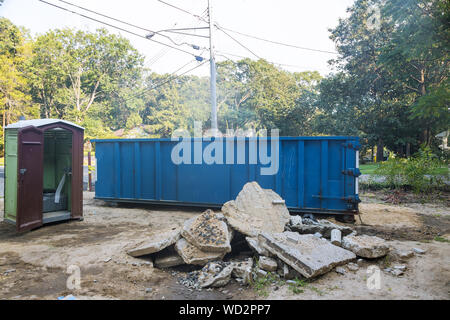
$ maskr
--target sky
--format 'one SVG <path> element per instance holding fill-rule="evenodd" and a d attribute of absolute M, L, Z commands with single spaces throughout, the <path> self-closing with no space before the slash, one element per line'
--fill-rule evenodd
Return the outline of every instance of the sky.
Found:
<path fill-rule="evenodd" d="M 212 5 L 213 21 L 222 27 L 269 40 L 291 44 L 298 46 L 336 52 L 334 44 L 329 38 L 329 28 L 335 27 L 340 19 L 348 16 L 346 10 L 355 0 L 210 0 Z M 34 37 L 51 29 L 67 27 L 92 31 L 103 26 L 113 33 L 120 34 L 129 39 L 132 44 L 145 58 L 145 66 L 158 73 L 172 73 L 178 69 L 178 75 L 200 64 L 194 60 L 194 55 L 199 55 L 209 60 L 209 51 L 202 48 L 209 48 L 209 39 L 201 37 L 184 36 L 174 33 L 164 33 L 177 43 L 185 43 L 197 45 L 202 49 L 196 50 L 187 45 L 176 46 L 166 37 L 156 34 L 151 38 L 192 53 L 191 55 L 101 24 L 51 6 L 36 0 L 5 0 L 0 9 L 0 16 L 8 18 L 14 23 L 28 29 Z M 239 60 L 239 56 L 257 59 L 256 56 L 277 64 L 280 68 L 293 72 L 310 71 L 315 70 L 326 76 L 331 70 L 327 62 L 337 56 L 333 54 L 302 50 L 265 42 L 227 31 L 226 32 L 250 50 L 247 50 L 220 30 L 213 30 L 213 45 L 216 52 L 216 61 L 222 61 L 226 59 Z M 66 1 L 147 29 L 155 31 L 177 28 L 198 27 L 207 27 L 206 23 L 196 17 L 156 0 L 66 0 Z M 148 32 L 122 24 L 66 4 L 59 0 L 44 0 L 54 4 L 120 27 L 145 36 Z M 208 0 L 163 0 L 165 2 L 186 10 L 196 15 L 201 15 L 207 8 Z M 205 76 L 210 73 L 207 63 L 187 74 Z M 200 35 L 208 35 L 208 29 L 188 31 Z"/>

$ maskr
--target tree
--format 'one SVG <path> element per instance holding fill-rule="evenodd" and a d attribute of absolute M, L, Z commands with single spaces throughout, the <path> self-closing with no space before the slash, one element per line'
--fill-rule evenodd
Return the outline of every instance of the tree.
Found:
<path fill-rule="evenodd" d="M 437 129 L 438 118 L 436 112 L 428 112 L 428 120 L 424 117 L 425 113 L 418 112 L 421 106 L 432 101 L 442 106 L 445 102 L 448 91 L 441 89 L 429 92 L 435 94 L 435 99 L 420 100 L 427 92 L 422 90 L 427 86 L 431 88 L 444 86 L 448 73 L 448 59 L 447 55 L 448 37 L 443 34 L 449 30 L 444 27 L 437 9 L 442 7 L 442 1 L 436 0 L 426 3 L 420 0 L 394 1 L 370 0 L 357 0 L 349 10 L 350 14 L 349 18 L 340 21 L 338 26 L 331 31 L 331 37 L 335 42 L 340 55 L 333 63 L 339 72 L 332 76 L 336 81 L 330 80 L 321 85 L 319 106 L 322 114 L 319 118 L 319 124 L 328 118 L 343 116 L 339 122 L 348 128 L 352 125 L 360 131 L 370 144 L 377 144 L 378 159 L 382 160 L 382 153 L 384 145 L 402 155 L 409 150 L 411 145 L 417 150 L 421 142 L 429 143 L 431 127 Z M 427 6 L 433 8 L 434 16 L 423 12 Z M 374 22 L 372 12 L 379 12 Z"/>
<path fill-rule="evenodd" d="M 26 31 L 18 28 L 7 19 L 0 17 L 0 104 L 2 119 L 2 126 L 3 128 L 10 123 L 17 121 L 19 116 L 34 117 L 38 115 L 38 107 L 33 102 L 28 88 L 29 82 L 24 72 L 27 62 L 30 58 L 31 52 L 27 36 Z M 3 129 L 1 133 L 1 150 L 3 147 Z"/>
<path fill-rule="evenodd" d="M 248 58 L 237 62 L 227 61 L 218 64 L 218 99 L 219 125 L 221 129 L 245 129 L 249 128 L 260 129 L 279 128 L 282 135 L 298 135 L 308 131 L 305 124 L 309 119 L 314 109 L 308 96 L 320 79 L 320 75 L 316 72 L 307 72 L 294 74 L 281 70 L 264 60 L 253 61 Z"/>
<path fill-rule="evenodd" d="M 131 45 L 127 39 L 116 35 L 110 34 L 104 29 L 98 29 L 95 33 L 66 29 L 50 31 L 36 39 L 33 50 L 35 54 L 30 70 L 33 75 L 33 87 L 35 98 L 42 105 L 41 114 L 46 117 L 55 116 L 72 120 L 78 123 L 82 123 L 88 114 L 97 115 L 101 112 L 114 118 L 115 107 L 108 108 L 108 102 L 114 99 L 120 99 L 122 94 L 138 83 L 142 72 L 143 58 Z"/>

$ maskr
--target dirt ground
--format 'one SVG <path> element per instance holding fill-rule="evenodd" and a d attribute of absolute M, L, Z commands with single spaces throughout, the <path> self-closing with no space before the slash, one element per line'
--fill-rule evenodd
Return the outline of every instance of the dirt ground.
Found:
<path fill-rule="evenodd" d="M 181 226 L 185 220 L 203 211 L 199 209 L 171 208 L 162 206 L 112 205 L 93 199 L 93 193 L 84 192 L 84 221 L 74 221 L 49 225 L 24 234 L 16 234 L 14 228 L 5 222 L 0 221 L 0 299 L 53 299 L 72 294 L 78 299 L 294 299 L 450 299 L 450 243 L 445 240 L 450 238 L 450 212 L 445 204 L 430 204 L 410 203 L 403 205 L 384 204 L 381 194 L 371 193 L 362 194 L 361 215 L 354 226 L 360 233 L 377 235 L 389 241 L 392 248 L 404 249 L 421 248 L 426 250 L 425 255 L 416 255 L 404 263 L 391 260 L 391 256 L 373 261 L 365 260 L 357 272 L 349 271 L 343 275 L 332 271 L 312 281 L 302 284 L 301 290 L 293 290 L 287 283 L 271 282 L 263 286 L 242 286 L 233 280 L 226 287 L 199 291 L 189 289 L 177 283 L 177 278 L 191 268 L 184 268 L 161 270 L 153 267 L 150 261 L 130 257 L 126 253 L 126 249 L 143 240 L 148 235 Z M 367 289 L 368 266 L 376 265 L 381 269 L 397 264 L 406 264 L 407 269 L 404 275 L 397 277 L 381 271 L 381 289 Z M 67 284 L 72 279 L 73 269 L 79 267 L 81 283 L 79 289 L 68 289 Z M 3 199 L 0 204 L 3 213 Z"/>

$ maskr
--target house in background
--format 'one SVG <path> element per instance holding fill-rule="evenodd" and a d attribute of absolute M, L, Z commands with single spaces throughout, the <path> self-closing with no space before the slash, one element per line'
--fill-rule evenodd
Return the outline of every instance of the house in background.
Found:
<path fill-rule="evenodd" d="M 443 150 L 447 150 L 450 149 L 450 147 L 448 145 L 448 138 L 450 133 L 448 129 L 447 131 L 442 132 L 436 135 L 435 137 L 440 139 L 442 140 L 442 144 L 438 146 Z"/>

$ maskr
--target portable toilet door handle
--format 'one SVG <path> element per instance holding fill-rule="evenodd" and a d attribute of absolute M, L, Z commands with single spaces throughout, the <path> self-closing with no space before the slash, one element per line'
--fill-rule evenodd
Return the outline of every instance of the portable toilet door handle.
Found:
<path fill-rule="evenodd" d="M 23 168 L 19 170 L 20 174 L 23 175 L 24 175 L 27 170 L 26 168 Z"/>

